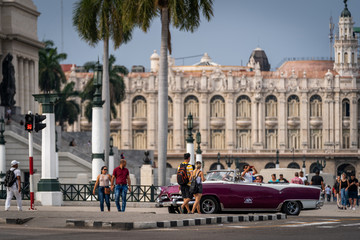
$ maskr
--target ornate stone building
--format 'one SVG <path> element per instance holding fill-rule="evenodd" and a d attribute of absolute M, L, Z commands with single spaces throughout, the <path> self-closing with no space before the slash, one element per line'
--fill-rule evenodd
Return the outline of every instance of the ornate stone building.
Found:
<path fill-rule="evenodd" d="M 168 163 L 176 167 L 186 149 L 186 118 L 190 112 L 194 118 L 194 133 L 201 132 L 201 147 L 206 170 L 213 168 L 217 161 L 217 152 L 221 153 L 221 161 L 225 166 L 224 155 L 230 156 L 242 163 L 246 162 L 255 165 L 258 169 L 275 167 L 276 150 L 280 151 L 280 167 L 301 167 L 305 163 L 307 172 L 313 172 L 317 166 L 316 160 L 326 160 L 327 164 L 324 171 L 333 174 L 342 171 L 355 172 L 359 177 L 360 173 L 359 151 L 360 147 L 360 88 L 358 44 L 358 38 L 353 32 L 354 23 L 347 6 L 340 16 L 338 33 L 334 44 L 335 60 L 296 60 L 284 62 L 276 71 L 270 71 L 270 65 L 264 51 L 258 48 L 251 55 L 247 66 L 224 66 L 214 63 L 206 53 L 197 64 L 189 66 L 176 66 L 173 59 L 169 57 L 168 136 Z M 112 134 L 119 149 L 157 149 L 157 95 L 159 56 L 155 51 L 150 58 L 151 72 L 132 72 L 125 78 L 126 90 L 126 98 L 119 107 L 121 117 L 113 122 Z M 232 167 L 236 166 L 233 160 Z"/>
<path fill-rule="evenodd" d="M 21 114 L 27 113 L 30 109 L 33 112 L 38 112 L 38 105 L 34 100 L 32 94 L 39 93 L 38 82 L 38 59 L 39 61 L 38 53 L 39 49 L 43 47 L 42 43 L 38 41 L 37 32 L 37 18 L 40 14 L 37 9 L 32 0 L 0 0 L 0 57 L 1 63 L 7 54 L 9 53 L 13 56 L 12 63 L 14 65 L 15 75 L 15 84 L 16 88 L 15 101 L 16 101 L 15 106 L 21 107 Z M 2 73 L 2 64 L 0 64 L 0 73 Z M 2 74 L 0 78 L 2 79 Z"/>

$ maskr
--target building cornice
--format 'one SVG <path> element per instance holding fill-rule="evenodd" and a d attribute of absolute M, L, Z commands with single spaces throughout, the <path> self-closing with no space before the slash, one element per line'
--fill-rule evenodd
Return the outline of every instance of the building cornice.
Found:
<path fill-rule="evenodd" d="M 6 2 L 2 1 L 2 7 L 14 7 L 22 10 L 30 14 L 34 15 L 38 17 L 40 14 L 41 13 L 33 9 L 21 4 L 17 2 Z"/>
<path fill-rule="evenodd" d="M 29 45 L 36 48 L 40 49 L 45 47 L 45 44 L 37 40 L 32 39 L 19 34 L 7 34 L 5 38 L 6 39 L 11 40 L 15 40 Z"/>

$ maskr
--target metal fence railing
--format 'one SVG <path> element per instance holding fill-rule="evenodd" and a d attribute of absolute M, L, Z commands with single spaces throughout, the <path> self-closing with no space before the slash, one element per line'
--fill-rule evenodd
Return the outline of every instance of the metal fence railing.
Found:
<path fill-rule="evenodd" d="M 93 184 L 60 184 L 60 190 L 63 195 L 63 201 L 98 201 L 98 194 L 93 195 Z M 149 186 L 133 185 L 130 192 L 128 192 L 127 197 L 127 202 L 155 202 L 158 197 L 157 191 L 159 186 Z M 29 183 L 22 183 L 22 200 L 29 200 L 30 198 Z M 0 199 L 6 199 L 6 189 L 2 181 L 0 184 Z M 110 195 L 111 200 L 114 200 L 115 195 L 112 191 Z"/>

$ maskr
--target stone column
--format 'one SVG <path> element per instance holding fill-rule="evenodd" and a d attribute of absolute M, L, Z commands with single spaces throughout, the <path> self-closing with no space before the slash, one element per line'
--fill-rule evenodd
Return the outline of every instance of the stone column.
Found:
<path fill-rule="evenodd" d="M 278 110 L 278 141 L 279 147 L 281 150 L 285 150 L 286 148 L 286 142 L 287 120 L 287 113 L 285 93 L 280 93 L 278 100 L 278 105 L 279 103 Z"/>
<path fill-rule="evenodd" d="M 24 102 L 25 104 L 24 95 L 24 84 L 23 69 L 24 65 L 23 64 L 23 59 L 24 58 L 20 57 L 18 59 L 18 75 L 19 81 L 18 79 L 19 84 L 17 92 L 19 95 L 19 102 L 15 103 L 19 106 L 21 106 L 21 113 L 24 114 L 28 112 L 24 109 Z"/>
<path fill-rule="evenodd" d="M 32 60 L 30 61 L 29 62 L 29 73 L 30 91 L 31 93 L 34 92 L 35 88 L 38 88 L 38 83 L 35 82 L 34 65 L 34 61 Z M 29 101 L 29 110 L 33 112 L 37 112 L 34 106 L 34 102 L 32 98 L 30 98 Z"/>
<path fill-rule="evenodd" d="M 181 96 L 179 93 L 175 93 L 174 99 L 173 102 L 173 136 L 174 142 L 173 140 L 174 146 L 174 150 L 178 151 L 176 152 L 181 152 L 183 143 L 184 136 L 183 135 L 183 118 L 184 120 L 183 113 L 184 109 L 182 101 Z"/>
<path fill-rule="evenodd" d="M 309 102 L 307 98 L 307 93 L 305 92 L 304 91 L 301 95 L 301 102 L 300 111 L 301 109 L 300 118 L 300 126 L 301 130 L 300 135 L 300 140 L 301 144 L 300 148 L 305 149 L 303 150 L 308 149 L 309 145 L 308 141 L 309 121 L 309 115 L 310 117 L 309 110 Z"/>
<path fill-rule="evenodd" d="M 154 185 L 154 176 L 153 167 L 149 164 L 143 164 L 140 170 L 140 185 L 145 186 L 149 186 Z"/>
<path fill-rule="evenodd" d="M 59 98 L 57 94 L 34 94 L 35 100 L 42 104 L 42 112 L 46 117 L 45 121 L 46 127 L 42 131 L 42 142 L 41 179 L 38 184 L 38 191 L 36 195 L 37 200 L 41 201 L 42 205 L 44 206 L 48 205 L 53 206 L 62 206 L 62 198 L 63 196 L 60 190 L 60 184 L 56 176 L 56 163 L 55 140 L 55 123 L 54 104 Z"/>
<path fill-rule="evenodd" d="M 264 120 L 265 120 L 264 107 L 264 103 L 261 99 L 259 102 L 259 107 L 258 112 L 259 110 L 258 119 L 258 142 L 264 149 L 264 144 L 265 140 L 264 136 L 265 128 L 264 130 L 265 125 Z"/>
<path fill-rule="evenodd" d="M 29 72 L 29 63 L 28 59 L 24 59 L 23 65 L 24 67 L 23 71 L 24 75 L 23 82 L 24 80 L 24 103 L 23 108 L 24 106 L 24 111 L 27 112 L 31 109 L 29 109 L 30 97 L 30 89 Z"/>
<path fill-rule="evenodd" d="M 132 144 L 131 141 L 132 137 L 131 136 L 131 121 L 132 117 L 131 106 L 131 97 L 132 97 L 129 92 L 128 94 L 127 92 L 125 100 L 120 104 L 122 105 L 121 108 L 122 112 L 121 117 L 121 131 L 122 135 L 121 139 L 122 143 L 122 148 L 125 149 L 130 149 Z"/>
<path fill-rule="evenodd" d="M 325 98 L 323 102 L 323 116 L 329 116 L 322 120 L 323 124 L 322 128 L 323 130 L 323 139 L 325 148 L 329 148 L 330 140 L 330 103 L 332 101 L 327 98 Z"/>
<path fill-rule="evenodd" d="M 148 99 L 147 121 L 147 148 L 150 149 L 155 150 L 157 145 L 157 134 L 156 130 L 157 124 L 157 114 L 156 107 L 157 99 L 155 94 L 149 94 Z"/>
<path fill-rule="evenodd" d="M 204 93 L 200 95 L 199 104 L 199 130 L 202 137 L 202 147 L 205 151 L 210 148 L 209 143 L 210 145 L 209 136 L 209 122 L 210 116 L 208 104 L 208 95 L 205 93 Z"/>
<path fill-rule="evenodd" d="M 252 143 L 253 145 L 258 143 L 258 101 L 254 99 L 252 102 L 252 135 Z"/>
<path fill-rule="evenodd" d="M 341 147 L 341 142 L 342 135 L 341 137 L 342 121 L 342 115 L 340 112 L 340 105 L 341 103 L 340 98 L 340 94 L 339 93 L 335 93 L 335 119 L 335 139 L 336 149 L 340 149 Z"/>
<path fill-rule="evenodd" d="M 235 118 L 234 114 L 235 112 L 233 94 L 228 93 L 226 100 L 225 111 L 225 125 L 226 129 L 225 136 L 225 148 L 230 151 L 235 149 L 234 138 L 235 140 L 234 131 L 234 122 Z"/>
<path fill-rule="evenodd" d="M 358 125 L 357 121 L 358 113 L 358 108 L 357 103 L 358 105 L 356 94 L 353 94 L 351 98 L 350 99 L 350 148 L 353 149 L 357 149 L 357 145 L 358 137 L 357 139 L 358 133 Z"/>

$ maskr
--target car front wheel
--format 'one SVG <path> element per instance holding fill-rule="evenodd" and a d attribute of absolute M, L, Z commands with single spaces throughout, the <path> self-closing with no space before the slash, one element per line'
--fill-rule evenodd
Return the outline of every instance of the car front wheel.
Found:
<path fill-rule="evenodd" d="M 283 208 L 283 212 L 287 214 L 288 215 L 299 215 L 300 211 L 301 211 L 301 207 L 299 202 L 293 201 L 287 201 L 289 202 L 285 202 Z"/>
<path fill-rule="evenodd" d="M 205 214 L 213 214 L 218 212 L 219 210 L 219 204 L 217 200 L 213 197 L 209 196 L 206 196 L 201 199 L 200 206 L 201 212 Z"/>

